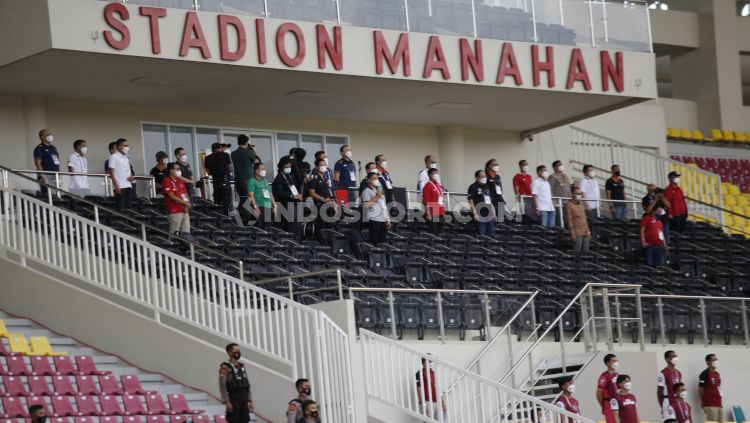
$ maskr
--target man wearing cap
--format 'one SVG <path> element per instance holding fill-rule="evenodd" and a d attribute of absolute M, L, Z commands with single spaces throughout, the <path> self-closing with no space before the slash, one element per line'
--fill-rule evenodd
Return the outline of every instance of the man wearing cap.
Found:
<path fill-rule="evenodd" d="M 226 212 L 229 208 L 231 200 L 231 192 L 229 188 L 228 176 L 232 171 L 232 164 L 229 154 L 223 151 L 223 145 L 219 143 L 212 143 L 212 154 L 206 157 L 204 163 L 204 167 L 207 173 L 211 176 L 213 181 L 214 203 L 218 205 L 222 205 Z"/>
<path fill-rule="evenodd" d="M 664 191 L 664 199 L 668 201 L 669 207 L 670 230 L 682 233 L 686 230 L 686 222 L 688 214 L 688 210 L 683 191 L 679 186 L 680 178 L 681 175 L 673 171 L 668 174 L 669 184 Z"/>

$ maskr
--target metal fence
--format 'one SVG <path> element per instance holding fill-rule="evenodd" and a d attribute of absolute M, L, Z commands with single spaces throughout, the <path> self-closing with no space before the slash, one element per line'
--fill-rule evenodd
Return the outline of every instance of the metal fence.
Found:
<path fill-rule="evenodd" d="M 110 196 L 114 195 L 113 188 L 113 183 L 109 174 L 85 174 L 66 172 L 54 172 L 31 170 L 12 169 L 13 171 L 36 179 L 43 177 L 49 185 L 51 185 L 60 190 L 70 191 L 80 195 L 89 195 Z M 150 198 L 156 197 L 156 187 L 154 178 L 150 176 L 134 176 L 135 182 L 136 194 L 141 197 Z M 73 186 L 73 180 L 76 178 L 84 178 L 89 187 L 87 191 L 76 190 Z"/>

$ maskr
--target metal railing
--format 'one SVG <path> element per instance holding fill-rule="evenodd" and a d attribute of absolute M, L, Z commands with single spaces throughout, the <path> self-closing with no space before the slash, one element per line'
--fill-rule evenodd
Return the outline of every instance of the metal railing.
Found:
<path fill-rule="evenodd" d="M 5 250 L 7 258 L 25 267 L 32 263 L 43 265 L 86 282 L 91 286 L 150 309 L 154 320 L 167 325 L 173 320 L 238 343 L 245 349 L 269 358 L 289 369 L 283 376 L 293 381 L 300 377 L 307 377 L 316 391 L 325 420 L 340 423 L 352 422 L 353 405 L 349 336 L 323 313 L 235 278 L 182 256 L 157 247 L 144 240 L 133 237 L 53 205 L 51 200 L 54 187 L 49 186 L 49 203 L 21 193 L 19 185 L 28 182 L 28 177 L 2 167 L 0 182 L 0 250 Z M 267 369 L 279 375 L 279 370 Z"/>
<path fill-rule="evenodd" d="M 632 210 L 633 218 L 638 218 L 641 214 L 637 211 L 641 204 L 641 200 L 613 200 L 607 199 L 589 200 L 581 199 L 581 203 L 592 202 L 597 202 L 596 207 L 597 217 L 601 217 L 602 213 L 601 208 L 603 203 L 607 203 L 612 207 L 617 204 L 625 204 L 628 209 Z M 559 216 L 564 216 L 564 203 L 572 199 L 568 197 L 551 197 L 556 214 L 556 225 L 564 229 L 564 217 L 562 220 Z M 521 195 L 522 201 L 519 202 L 522 214 L 526 214 L 525 206 L 526 202 L 522 200 L 533 200 L 533 196 Z M 634 195 L 631 189 L 631 196 Z"/>
<path fill-rule="evenodd" d="M 463 192 L 454 192 L 444 191 L 445 207 L 447 211 L 459 211 L 454 208 L 464 203 L 468 209 L 469 204 L 467 198 L 467 193 Z M 408 209 L 413 209 L 423 207 L 421 200 L 421 192 L 417 190 L 406 190 L 407 196 L 407 203 L 406 205 Z"/>
<path fill-rule="evenodd" d="M 17 173 L 35 177 L 46 176 L 48 185 L 53 185 L 56 189 L 72 191 L 76 189 L 71 185 L 75 177 L 86 178 L 86 181 L 89 186 L 89 191 L 91 195 L 113 196 L 114 192 L 113 183 L 109 174 L 105 174 L 89 173 L 85 174 L 68 172 L 54 172 L 33 170 L 17 169 L 12 170 Z M 153 198 L 157 195 L 154 177 L 148 176 L 134 176 L 139 195 L 149 198 Z M 81 194 L 81 191 L 77 191 L 76 194 Z M 141 181 L 143 185 L 136 183 Z"/>
<path fill-rule="evenodd" d="M 342 269 L 329 269 L 327 270 L 283 276 L 254 281 L 253 284 L 261 286 L 274 283 L 286 282 L 288 291 L 289 299 L 294 300 L 295 295 L 301 295 L 326 291 L 336 291 L 340 300 L 344 300 L 342 277 Z M 331 274 L 336 273 L 337 282 L 336 286 L 311 289 L 307 289 L 302 291 L 295 291 L 295 285 L 294 280 L 315 277 Z"/>
<path fill-rule="evenodd" d="M 119 0 L 127 3 L 260 16 L 270 18 L 320 22 L 403 31 L 567 45 L 585 46 L 651 52 L 652 42 L 648 4 L 645 0 L 498 0 L 490 2 L 474 0 L 395 0 L 384 2 L 375 2 L 364 0 L 306 0 L 291 2 L 280 0 Z"/>
<path fill-rule="evenodd" d="M 516 291 L 480 290 L 462 289 L 453 290 L 447 289 L 419 289 L 397 288 L 381 288 L 349 287 L 349 298 L 356 301 L 356 293 L 387 294 L 388 298 L 390 332 L 392 340 L 398 339 L 397 317 L 394 294 L 403 294 L 434 295 L 434 303 L 437 307 L 437 315 L 439 336 L 441 343 L 445 343 L 445 317 L 443 309 L 446 298 L 451 296 L 456 297 L 479 296 L 481 307 L 483 323 L 486 338 L 494 340 L 497 336 L 492 335 L 491 317 L 492 307 L 490 296 L 522 297 L 529 297 L 525 304 L 530 303 L 538 292 Z M 501 331 L 507 329 L 507 324 Z"/>
<path fill-rule="evenodd" d="M 508 423 L 537 422 L 560 423 L 569 422 L 594 423 L 589 419 L 571 413 L 538 399 L 430 355 L 369 331 L 361 329 L 360 340 L 362 346 L 368 410 L 379 409 L 371 401 L 391 407 L 422 422 L 441 422 L 448 421 L 485 423 L 502 421 Z"/>

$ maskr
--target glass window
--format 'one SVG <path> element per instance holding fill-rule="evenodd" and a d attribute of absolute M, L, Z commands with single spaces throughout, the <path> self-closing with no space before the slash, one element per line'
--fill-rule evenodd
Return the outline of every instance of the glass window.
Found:
<path fill-rule="evenodd" d="M 329 163 L 335 163 L 341 156 L 340 150 L 341 146 L 348 144 L 348 138 L 339 136 L 326 136 L 326 143 L 325 150 L 329 160 Z"/>
<path fill-rule="evenodd" d="M 167 151 L 171 160 L 175 160 L 174 154 L 174 150 L 178 148 L 184 148 L 189 157 L 193 157 L 195 153 L 194 152 L 193 136 L 191 127 L 182 127 L 170 126 L 170 147 L 169 145 L 170 151 Z"/>
<path fill-rule="evenodd" d="M 165 125 L 157 125 L 143 124 L 143 131 L 144 157 L 144 174 L 148 174 L 152 167 L 154 166 L 156 153 L 160 151 L 167 151 L 167 133 Z"/>
<path fill-rule="evenodd" d="M 219 133 L 218 129 L 206 128 L 196 128 L 196 140 L 197 150 L 195 156 L 189 156 L 189 158 L 193 159 L 195 168 L 199 170 L 201 175 L 203 175 L 203 162 L 206 156 L 211 153 L 211 145 L 219 141 Z"/>
<path fill-rule="evenodd" d="M 306 153 L 305 161 L 309 162 L 312 167 L 314 160 L 314 156 L 316 152 L 323 150 L 323 136 L 317 135 L 305 135 L 301 135 L 301 140 L 300 144 L 301 148 L 305 149 Z"/>
<path fill-rule="evenodd" d="M 256 151 L 259 158 L 266 166 L 267 171 L 269 175 L 267 179 L 272 180 L 276 173 L 277 163 L 273 157 L 272 140 L 271 135 L 254 134 L 250 134 L 250 143 L 256 147 Z"/>
<path fill-rule="evenodd" d="M 277 157 L 280 158 L 286 155 L 289 155 L 290 148 L 298 147 L 298 134 L 278 133 L 276 136 L 276 145 Z"/>

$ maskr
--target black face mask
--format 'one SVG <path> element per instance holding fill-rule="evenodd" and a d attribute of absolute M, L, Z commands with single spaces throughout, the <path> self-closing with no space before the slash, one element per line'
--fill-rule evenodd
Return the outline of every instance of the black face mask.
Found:
<path fill-rule="evenodd" d="M 35 423 L 46 423 L 47 419 L 47 417 L 45 416 L 43 417 L 38 417 L 33 420 L 34 422 Z"/>
<path fill-rule="evenodd" d="M 311 393 L 311 389 L 309 388 L 307 388 L 303 390 L 303 394 L 307 396 L 310 396 Z"/>
<path fill-rule="evenodd" d="M 239 352 L 235 352 L 233 353 L 233 357 L 235 360 L 239 360 L 241 357 L 241 353 Z"/>
<path fill-rule="evenodd" d="M 620 171 L 615 171 L 614 174 L 615 176 L 619 177 L 621 173 Z"/>
<path fill-rule="evenodd" d="M 315 411 L 310 413 L 311 417 L 316 418 L 318 418 L 319 414 L 318 411 Z"/>

